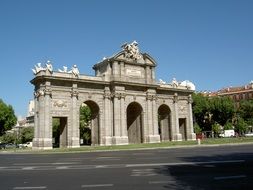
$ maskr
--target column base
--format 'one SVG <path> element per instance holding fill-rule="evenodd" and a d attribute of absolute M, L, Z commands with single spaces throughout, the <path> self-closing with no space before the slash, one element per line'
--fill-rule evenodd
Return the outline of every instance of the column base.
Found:
<path fill-rule="evenodd" d="M 128 136 L 116 136 L 112 137 L 112 144 L 115 145 L 125 145 L 129 144 L 128 140 Z"/>
<path fill-rule="evenodd" d="M 52 138 L 34 138 L 33 140 L 33 144 L 32 149 L 35 150 L 48 150 L 53 148 L 52 145 Z"/>
<path fill-rule="evenodd" d="M 180 134 L 177 134 L 173 135 L 172 140 L 173 141 L 182 141 L 182 134 L 178 133 Z"/>
<path fill-rule="evenodd" d="M 67 146 L 67 148 L 79 148 L 80 146 L 80 138 L 73 137 L 72 136 L 70 145 Z"/>
<path fill-rule="evenodd" d="M 196 140 L 196 134 L 195 133 L 191 133 L 187 135 L 187 140 L 190 140 L 188 141 L 192 140 Z"/>
<path fill-rule="evenodd" d="M 145 137 L 145 143 L 160 143 L 160 135 L 149 135 Z"/>
<path fill-rule="evenodd" d="M 112 139 L 114 138 L 107 136 L 102 138 L 102 142 L 101 145 L 109 146 L 113 144 L 112 142 L 113 140 Z"/>

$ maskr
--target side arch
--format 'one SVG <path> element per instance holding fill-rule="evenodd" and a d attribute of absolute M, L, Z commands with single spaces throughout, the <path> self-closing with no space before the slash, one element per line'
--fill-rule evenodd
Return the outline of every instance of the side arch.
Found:
<path fill-rule="evenodd" d="M 81 110 L 81 107 L 88 107 L 90 111 L 88 124 L 87 125 L 86 134 L 88 138 L 89 136 L 89 140 L 85 143 L 83 144 L 99 145 L 100 143 L 100 129 L 101 131 L 100 122 L 100 109 L 99 105 L 95 102 L 91 100 L 86 100 L 88 101 L 84 101 L 81 105 L 80 108 Z M 81 119 L 81 114 L 80 117 Z"/>
<path fill-rule="evenodd" d="M 141 143 L 143 142 L 143 110 L 142 106 L 139 103 L 135 102 L 131 102 L 127 107 L 127 112 L 126 110 L 127 116 L 127 127 L 128 139 L 130 144 Z"/>

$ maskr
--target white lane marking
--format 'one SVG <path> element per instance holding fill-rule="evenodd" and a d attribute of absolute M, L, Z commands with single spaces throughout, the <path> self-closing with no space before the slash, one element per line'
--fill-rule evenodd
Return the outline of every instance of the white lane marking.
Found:
<path fill-rule="evenodd" d="M 99 165 L 95 166 L 95 168 L 107 168 L 109 166 L 105 165 Z"/>
<path fill-rule="evenodd" d="M 139 167 L 156 166 L 172 166 L 189 165 L 194 165 L 211 164 L 215 164 L 232 163 L 241 163 L 246 161 L 244 160 L 229 160 L 225 161 L 215 161 L 199 162 L 186 162 L 170 163 L 158 163 L 142 164 L 127 164 L 126 167 Z"/>
<path fill-rule="evenodd" d="M 53 163 L 15 163 L 11 165 L 18 166 L 27 166 L 31 165 L 32 166 L 37 165 L 35 166 L 40 165 L 48 165 L 46 166 L 51 165 L 70 165 L 79 164 L 82 162 L 57 162 Z"/>
<path fill-rule="evenodd" d="M 56 169 L 68 169 L 70 167 L 66 166 L 60 166 L 56 167 Z"/>
<path fill-rule="evenodd" d="M 133 171 L 132 169 L 132 174 L 129 176 L 136 177 L 140 177 L 144 176 L 145 177 L 158 175 L 154 172 L 156 170 L 152 169 L 134 169 Z"/>
<path fill-rule="evenodd" d="M 44 186 L 38 186 L 36 187 L 15 187 L 12 189 L 17 190 L 26 190 L 39 189 L 45 189 L 48 187 Z"/>
<path fill-rule="evenodd" d="M 88 185 L 82 185 L 81 188 L 91 188 L 104 187 L 111 187 L 114 185 L 112 184 L 92 184 Z"/>
<path fill-rule="evenodd" d="M 57 162 L 53 163 L 50 164 L 54 165 L 67 165 L 80 164 L 80 162 Z"/>
<path fill-rule="evenodd" d="M 245 178 L 248 176 L 244 175 L 239 175 L 235 176 L 228 176 L 214 177 L 214 180 L 221 180 L 232 179 L 236 179 Z"/>
<path fill-rule="evenodd" d="M 0 167 L 0 171 L 13 170 L 54 170 L 59 169 L 59 167 L 70 170 L 75 170 L 94 169 L 113 168 L 127 168 L 142 167 L 146 167 L 165 166 L 173 166 L 188 165 L 192 165 L 194 166 L 199 165 L 203 165 L 204 168 L 206 164 L 217 164 L 236 163 L 241 163 L 246 161 L 244 160 L 228 160 L 226 161 L 217 161 L 197 162 L 188 162 L 168 163 L 159 163 L 139 164 L 121 164 L 101 165 L 69 165 L 65 166 L 63 165 L 55 166 L 51 165 L 43 166 L 39 166 L 15 167 Z M 69 168 L 64 168 L 64 167 L 68 167 Z"/>
<path fill-rule="evenodd" d="M 168 184 L 170 182 L 166 181 L 149 181 L 149 184 Z"/>
<path fill-rule="evenodd" d="M 36 168 L 34 167 L 23 167 L 22 170 L 34 170 Z"/>

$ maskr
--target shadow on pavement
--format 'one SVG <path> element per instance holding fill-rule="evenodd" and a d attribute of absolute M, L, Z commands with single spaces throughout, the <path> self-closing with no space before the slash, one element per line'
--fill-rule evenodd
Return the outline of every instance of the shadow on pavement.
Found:
<path fill-rule="evenodd" d="M 190 190 L 242 190 L 246 190 L 253 189 L 253 153 L 236 153 L 232 154 L 222 155 L 202 156 L 186 157 L 178 158 L 183 162 L 189 163 L 193 162 L 197 164 L 164 166 L 156 169 L 157 174 L 168 176 L 168 183 L 164 185 L 164 189 Z M 216 163 L 211 161 L 219 161 Z"/>

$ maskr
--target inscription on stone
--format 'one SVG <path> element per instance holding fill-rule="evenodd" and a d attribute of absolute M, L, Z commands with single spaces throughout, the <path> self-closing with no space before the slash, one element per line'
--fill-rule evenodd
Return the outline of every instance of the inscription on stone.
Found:
<path fill-rule="evenodd" d="M 140 70 L 130 69 L 126 69 L 126 75 L 136 77 L 141 77 L 142 75 Z"/>

